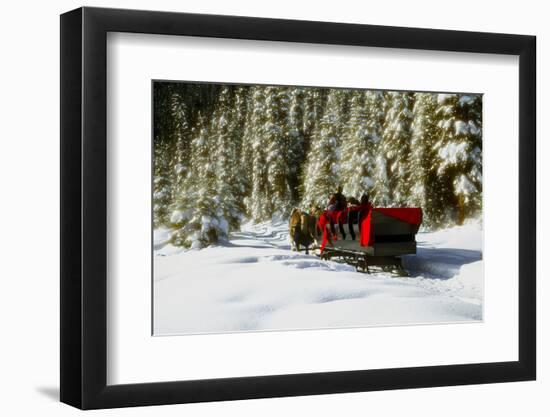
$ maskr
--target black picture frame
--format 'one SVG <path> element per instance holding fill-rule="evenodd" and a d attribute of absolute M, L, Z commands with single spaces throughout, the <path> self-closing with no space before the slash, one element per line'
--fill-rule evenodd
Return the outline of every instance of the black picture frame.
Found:
<path fill-rule="evenodd" d="M 532 380 L 536 379 L 536 137 L 536 38 L 532 36 L 272 19 L 96 8 L 83 7 L 61 15 L 61 312 L 61 401 L 82 409 L 89 409 L 306 395 Z M 108 32 L 121 32 L 362 46 L 514 55 L 519 56 L 519 243 L 519 361 L 402 368 L 264 376 L 107 386 L 107 180 L 106 41 Z"/>

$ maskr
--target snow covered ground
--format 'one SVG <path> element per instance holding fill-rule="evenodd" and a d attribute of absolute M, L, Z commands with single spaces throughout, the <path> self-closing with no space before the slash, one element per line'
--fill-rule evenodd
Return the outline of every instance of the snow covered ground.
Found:
<path fill-rule="evenodd" d="M 483 284 L 482 239 L 481 224 L 477 222 L 437 232 L 417 234 L 418 254 L 404 257 L 403 262 L 411 276 L 399 277 L 389 273 L 377 272 L 369 275 L 356 272 L 354 267 L 334 262 L 323 261 L 315 256 L 290 251 L 286 222 L 256 224 L 245 224 L 240 232 L 233 234 L 228 245 L 185 251 L 166 244 L 170 231 L 163 229 L 156 230 L 154 236 L 154 335 L 161 335 L 364 326 L 478 321 L 482 319 Z"/>

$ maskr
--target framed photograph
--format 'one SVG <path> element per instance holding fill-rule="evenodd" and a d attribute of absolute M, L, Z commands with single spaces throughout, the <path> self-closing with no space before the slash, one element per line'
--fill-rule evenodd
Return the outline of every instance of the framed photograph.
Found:
<path fill-rule="evenodd" d="M 274 397 L 533 380 L 536 375 L 535 37 L 529 36 L 224 16 L 93 8 L 82 8 L 61 15 L 61 401 L 85 409 Z"/>

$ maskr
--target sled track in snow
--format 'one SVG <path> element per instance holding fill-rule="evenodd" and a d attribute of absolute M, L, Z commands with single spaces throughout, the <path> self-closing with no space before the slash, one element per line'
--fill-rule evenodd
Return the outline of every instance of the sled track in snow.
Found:
<path fill-rule="evenodd" d="M 246 246 L 252 242 L 256 245 L 260 244 L 270 248 L 286 249 L 290 250 L 290 244 L 288 238 L 288 231 L 284 230 L 281 230 L 281 227 L 275 228 L 262 224 L 244 227 L 240 231 L 232 234 L 232 243 L 239 246 Z"/>

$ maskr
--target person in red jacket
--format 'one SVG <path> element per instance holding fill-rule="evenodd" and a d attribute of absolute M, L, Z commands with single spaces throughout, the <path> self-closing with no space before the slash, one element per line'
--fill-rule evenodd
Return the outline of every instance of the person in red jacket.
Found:
<path fill-rule="evenodd" d="M 372 206 L 370 203 L 368 194 L 362 194 L 360 202 L 353 198 L 353 204 L 349 205 L 348 210 L 348 228 L 353 241 L 355 238 L 355 233 L 353 229 L 353 224 L 358 224 L 359 233 L 361 230 L 361 223 L 364 218 L 368 216 L 369 212 L 372 210 Z"/>
<path fill-rule="evenodd" d="M 329 216 L 330 220 L 330 226 L 332 235 L 336 237 L 335 227 L 335 223 L 338 223 L 339 230 L 343 240 L 347 239 L 346 238 L 346 234 L 343 226 L 343 222 L 347 221 L 347 204 L 345 196 L 342 193 L 342 187 L 338 187 L 337 193 L 331 195 L 329 201 L 327 208 L 327 212 Z"/>

